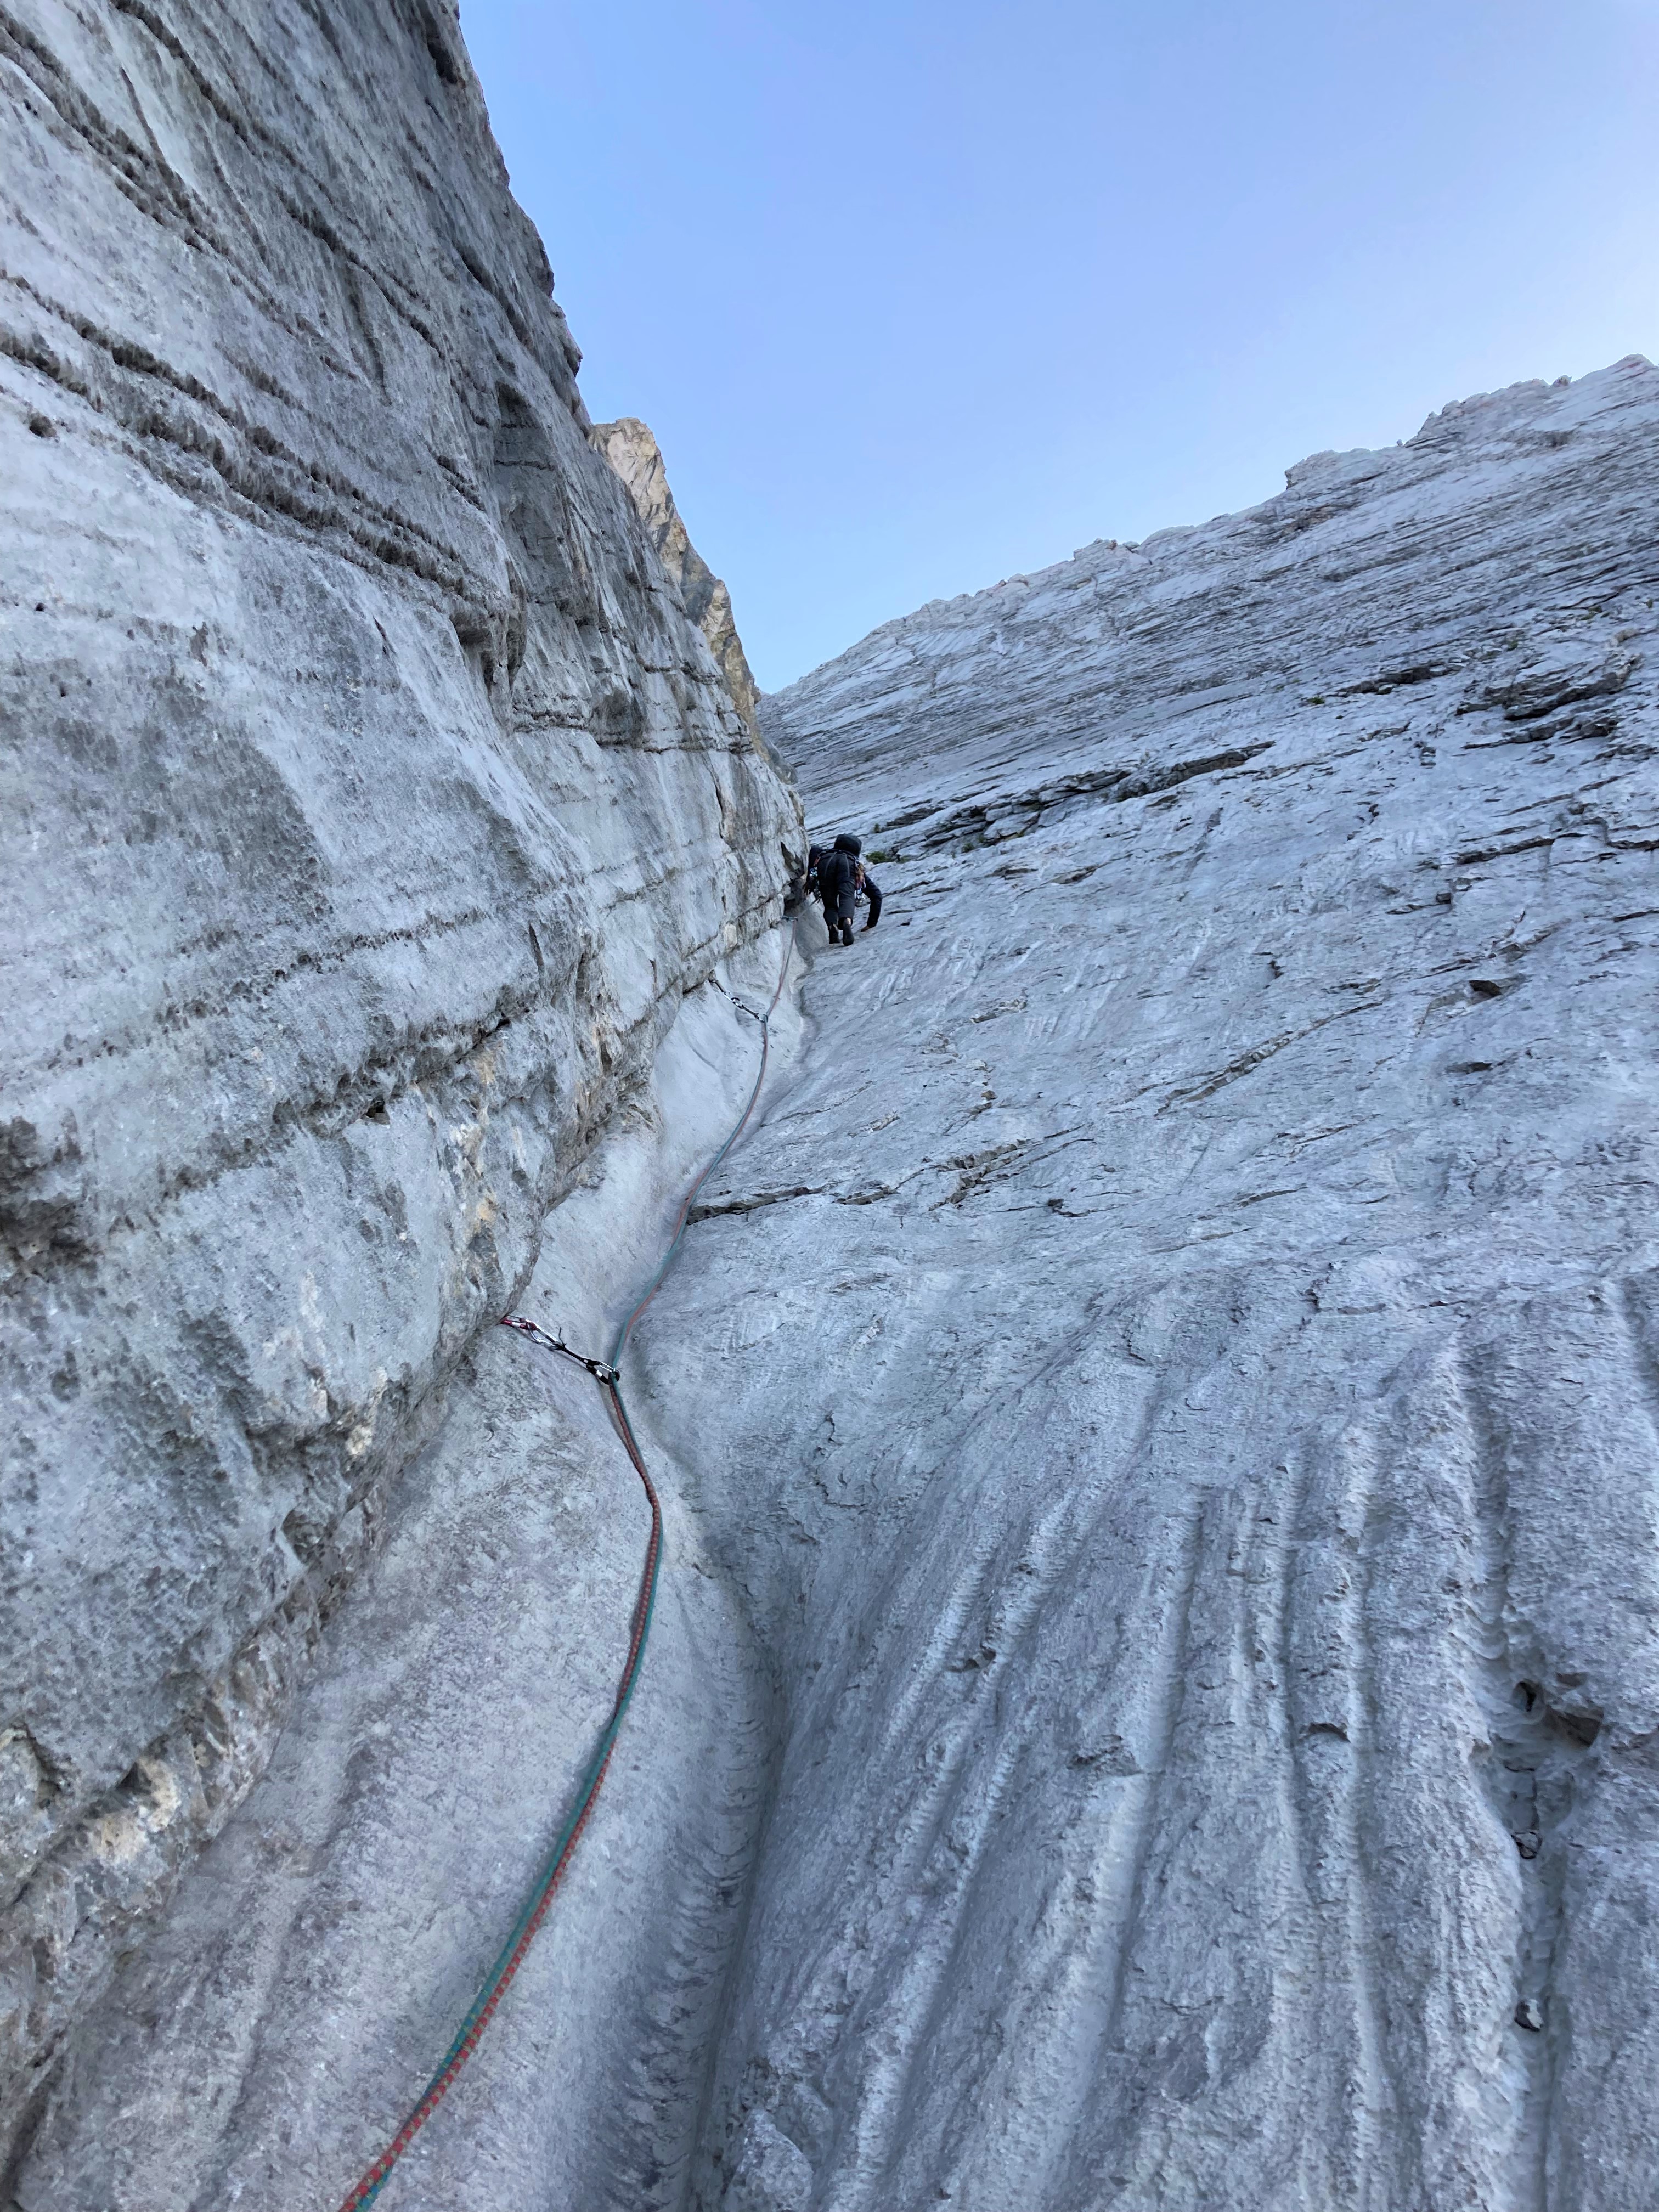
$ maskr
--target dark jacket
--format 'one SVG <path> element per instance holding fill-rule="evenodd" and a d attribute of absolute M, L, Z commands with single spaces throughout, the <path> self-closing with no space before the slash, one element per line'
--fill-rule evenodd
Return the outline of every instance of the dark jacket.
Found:
<path fill-rule="evenodd" d="M 817 866 L 817 890 L 827 913 L 838 913 L 844 908 L 850 911 L 858 884 L 859 861 L 856 854 L 839 845 L 832 850 L 821 855 Z"/>
<path fill-rule="evenodd" d="M 832 851 L 818 853 L 816 874 L 817 888 L 827 918 L 850 917 L 855 900 L 861 892 L 868 899 L 869 908 L 867 927 L 873 927 L 878 920 L 884 897 L 878 884 L 863 869 L 857 850 L 849 842 L 838 841 Z"/>

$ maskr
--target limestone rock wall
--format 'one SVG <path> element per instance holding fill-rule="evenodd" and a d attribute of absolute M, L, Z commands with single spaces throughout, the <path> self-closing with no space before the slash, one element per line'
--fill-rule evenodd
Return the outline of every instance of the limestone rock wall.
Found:
<path fill-rule="evenodd" d="M 818 791 L 843 787 L 861 819 L 908 848 L 1006 839 L 1097 799 L 1136 797 L 1263 736 L 1259 726 L 1299 686 L 1298 712 L 1357 714 L 1367 700 L 1456 720 L 1482 714 L 1515 742 L 1613 735 L 1644 692 L 1619 700 L 1644 661 L 1634 635 L 1644 624 L 1655 371 L 1634 356 L 1577 384 L 1531 382 L 1447 407 L 1399 447 L 1315 455 L 1288 471 L 1285 492 L 1255 508 L 1129 544 L 1100 539 L 1060 564 L 897 618 L 762 704 L 763 724 L 785 751 L 810 761 Z"/>
<path fill-rule="evenodd" d="M 1471 400 L 1390 452 L 1314 456 L 1257 509 L 1074 560 L 889 625 L 760 710 L 801 771 L 817 829 L 860 828 L 888 896 L 880 931 L 842 951 L 806 916 L 803 1028 L 786 991 L 764 1111 L 702 1194 L 685 1250 L 629 1351 L 626 1386 L 668 1516 L 656 1639 L 602 1800 L 555 1911 L 471 2067 L 382 2201 L 714 2212 L 1329 2210 L 1643 2212 L 1659 2164 L 1659 1851 L 1658 821 L 1659 376 L 1636 358 L 1595 377 Z M 539 248 L 512 207 L 449 14 L 428 8 L 7 7 L 3 348 L 4 924 L 15 1042 L 4 1072 L 6 2049 L 21 2212 L 154 2212 L 336 2203 L 409 2112 L 517 1911 L 610 1705 L 644 1521 L 591 1389 L 485 1324 L 514 1295 L 593 1342 L 654 1266 L 682 1189 L 746 1097 L 796 819 L 617 475 L 592 449 Z"/>
<path fill-rule="evenodd" d="M 665 462 L 649 427 L 634 417 L 592 426 L 592 439 L 626 484 L 690 617 L 702 629 L 740 714 L 750 728 L 758 730 L 759 694 L 737 631 L 729 591 L 693 547 L 668 483 Z"/>
<path fill-rule="evenodd" d="M 686 1407 L 697 1336 L 803 1380 L 787 1403 L 741 1391 L 708 1406 L 698 1466 L 781 1685 L 776 1775 L 694 2203 L 744 2212 L 787 2205 L 1378 2212 L 1644 2212 L 1659 2157 L 1659 2014 L 1653 1997 L 1659 1743 L 1659 374 L 1638 359 L 1565 386 L 1524 386 L 1444 411 L 1401 448 L 1316 458 L 1262 507 L 920 611 L 765 703 L 798 763 L 814 831 L 851 826 L 886 850 L 881 930 L 823 958 L 806 995 L 823 1047 L 783 1111 L 727 1170 L 651 1340 L 660 1405 Z"/>
<path fill-rule="evenodd" d="M 777 916 L 799 811 L 754 740 L 621 483 L 588 443 L 572 343 L 538 238 L 513 201 L 451 6 L 436 0 L 193 6 L 189 0 L 11 0 L 0 15 L 0 837 L 7 1042 L 0 1089 L 3 1477 L 0 1627 L 0 2100 L 15 2122 L 78 2008 L 261 1766 L 319 1622 L 373 1541 L 387 1481 L 434 1419 L 446 1377 L 530 1271 L 545 1217 L 620 1104 L 638 1095 L 684 994 Z"/>
<path fill-rule="evenodd" d="M 1659 374 L 1632 361 L 1567 387 L 1525 386 L 1447 412 L 1405 447 L 1316 460 L 1257 511 L 1080 560 L 890 627 L 775 702 L 819 829 L 862 829 L 886 896 L 880 927 L 844 951 L 804 916 L 803 1030 L 787 993 L 763 1112 L 701 1193 L 682 1256 L 633 1340 L 624 1386 L 668 1515 L 658 1626 L 609 1783 L 556 1909 L 467 2072 L 380 2202 L 665 2212 L 1191 2212 L 1649 2211 L 1658 2165 L 1659 1318 Z M 12 2186 L 21 2212 L 149 2212 L 336 2203 L 418 2096 L 528 1888 L 610 1705 L 639 1562 L 644 1511 L 592 1392 L 496 1331 L 464 1364 L 432 1441 L 388 1501 L 385 1542 L 340 1601 L 273 1761 L 77 2029 Z M 666 1134 L 624 1117 L 550 1223 L 528 1299 L 585 1338 L 653 1268 L 686 1180 L 746 1097 L 775 939 L 693 994 L 656 1062 Z"/>

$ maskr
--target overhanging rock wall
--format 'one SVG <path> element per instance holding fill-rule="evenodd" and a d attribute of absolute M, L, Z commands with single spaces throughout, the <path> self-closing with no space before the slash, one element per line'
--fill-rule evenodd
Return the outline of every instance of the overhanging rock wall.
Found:
<path fill-rule="evenodd" d="M 620 483 L 587 442 L 571 343 L 538 238 L 513 201 L 452 8 L 412 0 L 341 6 L 19 3 L 0 13 L 0 636 L 7 1049 L 0 1079 L 5 1455 L 0 1663 L 0 2095 L 11 2122 L 112 1955 L 261 1766 L 320 1613 L 371 1541 L 384 1485 L 429 1424 L 446 1376 L 534 1263 L 541 1223 L 617 1104 L 638 1088 L 685 992 L 776 917 L 798 810 L 742 721 Z"/>

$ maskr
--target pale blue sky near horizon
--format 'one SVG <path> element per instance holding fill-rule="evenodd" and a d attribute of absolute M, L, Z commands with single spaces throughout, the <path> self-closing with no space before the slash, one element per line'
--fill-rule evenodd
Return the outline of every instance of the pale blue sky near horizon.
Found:
<path fill-rule="evenodd" d="M 462 23 L 519 198 L 541 230 L 584 362 L 580 386 L 595 420 L 635 414 L 652 424 L 694 543 L 726 581 L 757 680 L 775 690 L 915 605 L 1048 564 L 1098 536 L 1127 539 L 1251 504 L 1282 488 L 1284 468 L 1316 449 L 1393 443 L 1445 402 L 1527 378 L 1581 374 L 1632 352 L 1659 353 L 1659 0 L 462 0 Z"/>

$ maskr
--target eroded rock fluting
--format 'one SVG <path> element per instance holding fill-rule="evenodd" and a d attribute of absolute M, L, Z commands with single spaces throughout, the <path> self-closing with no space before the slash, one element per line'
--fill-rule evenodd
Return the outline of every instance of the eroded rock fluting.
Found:
<path fill-rule="evenodd" d="M 735 708 L 617 477 L 589 445 L 571 343 L 536 234 L 514 203 L 448 5 L 70 6 L 26 0 L 0 16 L 0 441 L 6 1050 L 0 1097 L 0 1228 L 5 1239 L 3 1650 L 0 1656 L 0 2098 L 15 2124 L 78 2008 L 264 1760 L 318 1620 L 369 1544 L 385 1482 L 435 1419 L 442 1382 L 532 1265 L 544 1218 L 619 1103 L 639 1091 L 685 993 L 775 918 L 798 812 Z"/>
<path fill-rule="evenodd" d="M 1659 1095 L 1659 376 L 1639 362 L 1466 403 L 1390 452 L 1315 456 L 1261 507 L 920 611 L 760 708 L 825 830 L 860 829 L 888 899 L 879 931 L 845 951 L 805 923 L 804 1029 L 786 992 L 768 1109 L 715 1180 L 629 1357 L 625 1388 L 665 1499 L 667 1557 L 651 1655 L 609 1784 L 554 1914 L 461 2084 L 386 2189 L 385 2206 L 737 2212 L 1646 2211 L 1659 2163 L 1659 1288 L 1653 1098 Z M 0 15 L 8 114 L 1 424 L 6 474 L 7 932 L 19 1042 L 6 1070 L 8 1789 L 14 2203 L 24 2212 L 290 2212 L 335 2204 L 409 2110 L 503 1940 L 610 1706 L 641 1555 L 641 1500 L 589 1385 L 484 1324 L 509 1295 L 592 1347 L 653 1270 L 681 1193 L 747 1096 L 793 815 L 582 415 L 539 249 L 512 206 L 448 14 L 388 6 Z"/>
<path fill-rule="evenodd" d="M 766 705 L 802 776 L 812 830 L 861 830 L 888 900 L 877 934 L 822 955 L 805 997 L 817 1036 L 803 1079 L 726 1173 L 647 1346 L 662 1422 L 694 1425 L 698 1499 L 748 1597 L 779 1692 L 776 1781 L 693 2201 L 737 2212 L 785 2207 L 1441 2212 L 1642 2212 L 1659 2170 L 1659 374 L 1634 358 L 1567 386 L 1525 386 L 1445 410 L 1399 449 L 1316 458 L 1254 511 L 1074 560 L 892 623 Z"/>

